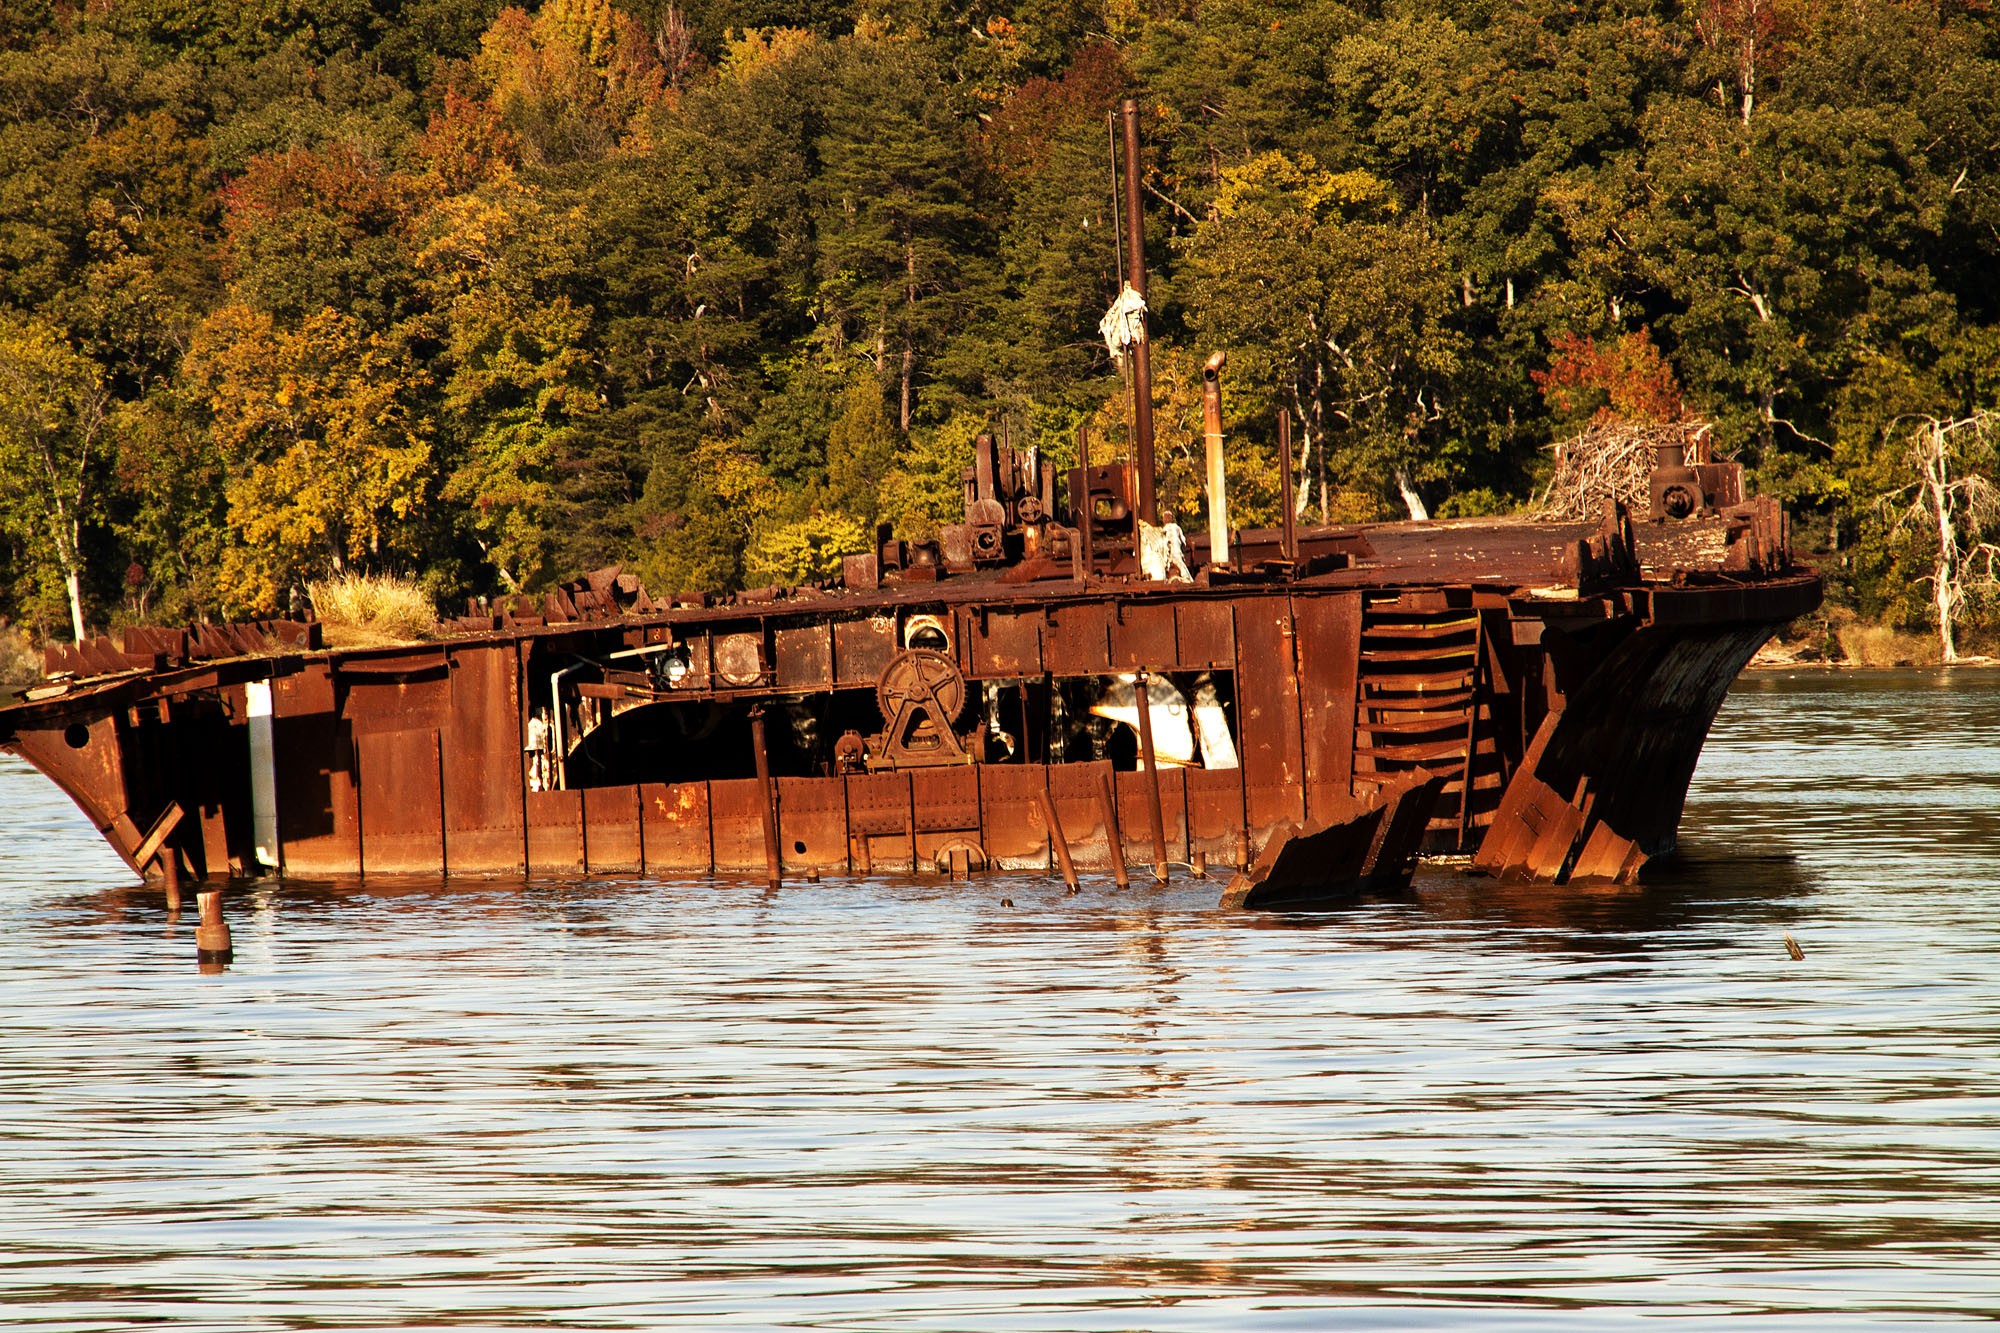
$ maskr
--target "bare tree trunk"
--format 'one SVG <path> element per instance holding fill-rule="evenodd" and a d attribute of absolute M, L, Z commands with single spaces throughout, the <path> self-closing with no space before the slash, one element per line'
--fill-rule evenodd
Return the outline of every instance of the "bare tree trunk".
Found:
<path fill-rule="evenodd" d="M 903 333 L 900 397 L 900 427 L 906 434 L 910 429 L 912 417 L 912 382 L 915 357 L 911 328 L 914 322 L 917 294 L 916 263 L 913 244 L 906 241 L 906 304 L 908 314 Z"/>
<path fill-rule="evenodd" d="M 80 584 L 80 572 L 72 567 L 65 572 L 65 582 L 71 611 L 74 640 L 80 644 L 86 636 L 86 631 L 81 603 Z"/>
<path fill-rule="evenodd" d="M 1959 596 L 1958 577 L 1958 541 L 1952 517 L 1952 500 L 1947 472 L 1947 443 L 1942 423 L 1932 422 L 1929 426 L 1922 467 L 1924 485 L 1937 524 L 1938 550 L 1934 574 L 1934 603 L 1938 618 L 1942 659 L 1947 665 L 1958 661 L 1954 623 Z"/>
<path fill-rule="evenodd" d="M 81 571 L 80 524 L 70 506 L 59 496 L 54 500 L 50 516 L 51 532 L 57 561 L 61 568 L 70 608 L 74 640 L 80 644 L 87 635 L 81 600 Z"/>
<path fill-rule="evenodd" d="M 906 333 L 902 354 L 899 421 L 900 427 L 906 434 L 911 427 L 912 415 L 912 381 L 915 356 L 912 345 Z"/>

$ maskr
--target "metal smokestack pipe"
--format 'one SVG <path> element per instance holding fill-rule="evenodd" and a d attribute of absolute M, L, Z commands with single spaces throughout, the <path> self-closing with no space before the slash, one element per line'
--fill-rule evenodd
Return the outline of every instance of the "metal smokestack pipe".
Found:
<path fill-rule="evenodd" d="M 1297 557 L 1295 502 L 1293 475 L 1294 464 L 1291 419 L 1288 411 L 1280 405 L 1279 434 L 1281 473 L 1282 534 L 1281 555 L 1283 559 L 1295 561 Z"/>
<path fill-rule="evenodd" d="M 1230 564 L 1228 505 L 1223 448 L 1220 384 L 1220 375 L 1226 360 L 1226 351 L 1216 351 L 1203 367 L 1203 393 L 1206 453 L 1209 547 L 1210 566 Z"/>
<path fill-rule="evenodd" d="M 1149 346 L 1144 335 L 1132 346 L 1135 388 L 1134 421 L 1134 463 L 1138 476 L 1138 515 L 1149 523 L 1158 523 L 1155 493 L 1154 432 Z M 1143 212 L 1139 171 L 1138 105 L 1135 98 L 1125 98 L 1122 105 L 1124 158 L 1123 171 L 1128 282 L 1143 299 L 1147 293 L 1147 277 L 1143 245 Z M 1140 331 L 1144 334 L 1147 322 L 1142 314 Z"/>

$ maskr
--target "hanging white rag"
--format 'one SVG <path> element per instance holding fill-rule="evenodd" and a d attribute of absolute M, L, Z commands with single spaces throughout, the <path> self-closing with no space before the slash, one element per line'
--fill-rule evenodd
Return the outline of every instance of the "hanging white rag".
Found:
<path fill-rule="evenodd" d="M 1131 345 L 1146 340 L 1145 316 L 1147 309 L 1145 299 L 1128 282 L 1100 322 L 1100 333 L 1111 354 L 1121 366 Z"/>

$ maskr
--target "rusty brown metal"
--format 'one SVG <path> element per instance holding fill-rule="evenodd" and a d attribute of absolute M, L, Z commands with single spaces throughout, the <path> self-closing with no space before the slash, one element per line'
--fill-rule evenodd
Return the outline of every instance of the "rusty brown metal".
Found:
<path fill-rule="evenodd" d="M 783 860 L 779 842 L 780 830 L 777 794 L 770 772 L 765 708 L 760 704 L 752 707 L 749 714 L 757 780 L 761 799 L 759 812 L 762 826 L 766 869 L 770 886 L 777 889 L 782 883 Z"/>
<path fill-rule="evenodd" d="M 1150 675 L 1142 669 L 1135 676 L 1135 701 L 1140 742 L 1140 757 L 1146 779 L 1148 793 L 1147 812 L 1150 831 L 1154 878 L 1157 883 L 1164 884 L 1169 880 L 1164 820 L 1162 808 L 1159 766 L 1154 744 L 1150 696 Z"/>
<path fill-rule="evenodd" d="M 1061 823 L 1045 786 L 1038 789 L 1040 803 L 1063 879 L 1070 892 L 1078 891 L 1079 880 Z"/>
<path fill-rule="evenodd" d="M 1362 893 L 1393 892 L 1409 888 L 1421 843 L 1445 783 L 1441 775 L 1418 772 L 1405 776 L 1359 800 L 1352 801 L 1331 817 L 1286 825 L 1275 832 L 1253 866 L 1233 878 L 1219 902 L 1225 908 L 1284 909 L 1324 904 Z"/>
<path fill-rule="evenodd" d="M 1106 765 L 1097 770 L 1098 798 L 1110 867 L 1120 890 L 1130 888 L 1112 770 Z"/>
<path fill-rule="evenodd" d="M 1296 513 L 1292 427 L 1289 411 L 1281 403 L 1278 420 L 1281 492 L 1280 496 L 1282 531 L 1281 558 L 1287 561 L 1296 561 L 1298 553 L 1296 530 Z"/>
<path fill-rule="evenodd" d="M 1683 519 L 1375 525 L 1232 534 L 1238 569 L 1191 586 L 1131 578 L 1132 480 L 1123 468 L 1081 473 L 1109 514 L 1092 561 L 1068 571 L 1036 551 L 1066 551 L 1048 473 L 1005 444 L 985 441 L 966 504 L 986 528 L 942 547 L 878 532 L 864 586 L 651 598 L 621 571 L 600 570 L 530 604 L 505 602 L 434 643 L 334 652 L 289 642 L 280 622 L 139 633 L 50 652 L 64 670 L 0 712 L 0 743 L 51 775 L 140 874 L 210 883 L 276 857 L 281 874 L 732 871 L 809 877 L 888 868 L 1042 870 L 1068 856 L 1069 871 L 1179 862 L 1240 868 L 1363 802 L 1439 777 L 1427 849 L 1478 848 L 1477 866 L 1505 878 L 1626 880 L 1673 845 L 1689 776 L 1729 680 L 1771 628 L 1817 603 L 1818 579 L 1789 565 L 1784 513 L 1763 497 L 1744 503 L 1733 464 L 1691 464 L 1702 504 Z M 864 771 L 887 752 L 861 740 L 873 711 L 895 716 L 914 695 L 879 689 L 922 632 L 956 695 L 904 720 L 952 735 L 890 757 L 912 771 Z M 1147 685 L 1157 675 L 1225 721 L 1227 751 L 1164 758 Z M 1139 764 L 1127 770 L 1130 732 L 1107 730 L 1097 704 L 1124 673 L 1137 676 Z M 1378 828 L 1408 834 L 1408 803 Z"/>
<path fill-rule="evenodd" d="M 636 873 L 643 869 L 646 860 L 643 841 L 640 793 L 636 784 L 583 789 L 584 861 L 590 874 Z"/>
<path fill-rule="evenodd" d="M 1149 343 L 1145 333 L 1148 321 L 1141 315 L 1141 336 L 1132 346 L 1134 385 L 1134 463 L 1138 476 L 1137 506 L 1140 517 L 1151 524 L 1159 521 L 1155 493 L 1156 481 L 1153 409 Z M 1142 299 L 1147 296 L 1147 273 L 1144 249 L 1144 213 L 1141 191 L 1139 111 L 1136 99 L 1126 97 L 1122 104 L 1123 138 L 1123 179 L 1125 210 L 1127 281 Z"/>
<path fill-rule="evenodd" d="M 1230 536 L 1226 470 L 1224 463 L 1220 377 L 1226 361 L 1226 351 L 1216 351 L 1203 366 L 1203 391 L 1207 510 L 1210 560 L 1212 564 L 1228 565 L 1230 561 Z"/>
<path fill-rule="evenodd" d="M 229 927 L 221 912 L 221 892 L 220 887 L 197 892 L 198 922 L 196 930 L 197 959 L 203 963 L 226 964 L 233 960 L 233 943 Z"/>

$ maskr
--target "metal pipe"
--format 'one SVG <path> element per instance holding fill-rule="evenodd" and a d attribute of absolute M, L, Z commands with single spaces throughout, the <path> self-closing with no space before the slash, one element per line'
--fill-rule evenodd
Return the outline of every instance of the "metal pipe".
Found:
<path fill-rule="evenodd" d="M 1293 472 L 1294 468 L 1291 419 L 1288 411 L 1281 406 L 1278 424 L 1281 460 L 1282 558 L 1292 561 L 1297 559 L 1295 498 Z"/>
<path fill-rule="evenodd" d="M 1069 891 L 1074 892 L 1078 890 L 1078 880 L 1069 847 L 1056 811 L 1045 787 L 1038 790 L 1041 807 L 1049 829 L 1051 840 L 1063 878 Z"/>
<path fill-rule="evenodd" d="M 1149 800 L 1148 811 L 1154 858 L 1154 878 L 1157 883 L 1164 884 L 1169 880 L 1159 773 L 1153 737 L 1150 702 L 1150 679 L 1147 671 L 1141 670 L 1135 674 L 1137 718 L 1142 760 L 1147 775 Z"/>
<path fill-rule="evenodd" d="M 772 888 L 778 888 L 783 880 L 775 790 L 769 768 L 764 708 L 759 704 L 750 710 L 755 768 L 762 795 L 762 821 L 769 883 Z"/>
<path fill-rule="evenodd" d="M 1229 565 L 1230 559 L 1228 502 L 1223 447 L 1220 387 L 1220 375 L 1226 360 L 1226 352 L 1217 350 L 1203 366 L 1203 390 L 1208 504 L 1209 562 L 1211 566 Z"/>
<path fill-rule="evenodd" d="M 198 920 L 196 931 L 197 959 L 199 963 L 224 964 L 232 962 L 233 950 L 230 930 L 221 913 L 221 893 L 219 889 L 197 892 Z"/>
<path fill-rule="evenodd" d="M 182 886 L 180 868 L 180 857 L 177 849 L 167 845 L 162 852 L 162 865 L 165 906 L 170 913 L 178 913 L 182 906 Z"/>
<path fill-rule="evenodd" d="M 554 747 L 551 757 L 550 790 L 566 789 L 566 736 L 565 717 L 560 691 L 561 682 L 564 676 L 585 668 L 588 664 L 580 664 L 551 673 L 551 731 Z"/>
<path fill-rule="evenodd" d="M 1079 477 L 1083 485 L 1083 495 L 1071 495 L 1072 517 L 1076 524 L 1076 546 L 1073 552 L 1073 565 L 1076 581 L 1080 584 L 1085 583 L 1093 565 L 1094 545 L 1092 503 L 1089 484 L 1090 461 L 1088 426 L 1080 422 L 1078 429 L 1078 443 L 1080 462 Z"/>
<path fill-rule="evenodd" d="M 1140 336 L 1131 349 L 1134 371 L 1134 463 L 1138 473 L 1138 515 L 1150 524 L 1159 522 L 1155 494 L 1154 431 L 1149 348 L 1146 316 L 1140 315 Z M 1123 100 L 1124 181 L 1127 281 L 1142 299 L 1147 293 L 1139 164 L 1138 105 L 1135 98 Z"/>
<path fill-rule="evenodd" d="M 1099 772 L 1098 797 L 1110 851 L 1110 861 L 1117 885 L 1121 890 L 1129 888 L 1129 879 L 1125 863 L 1122 835 L 1118 819 L 1113 771 L 1107 763 Z"/>

